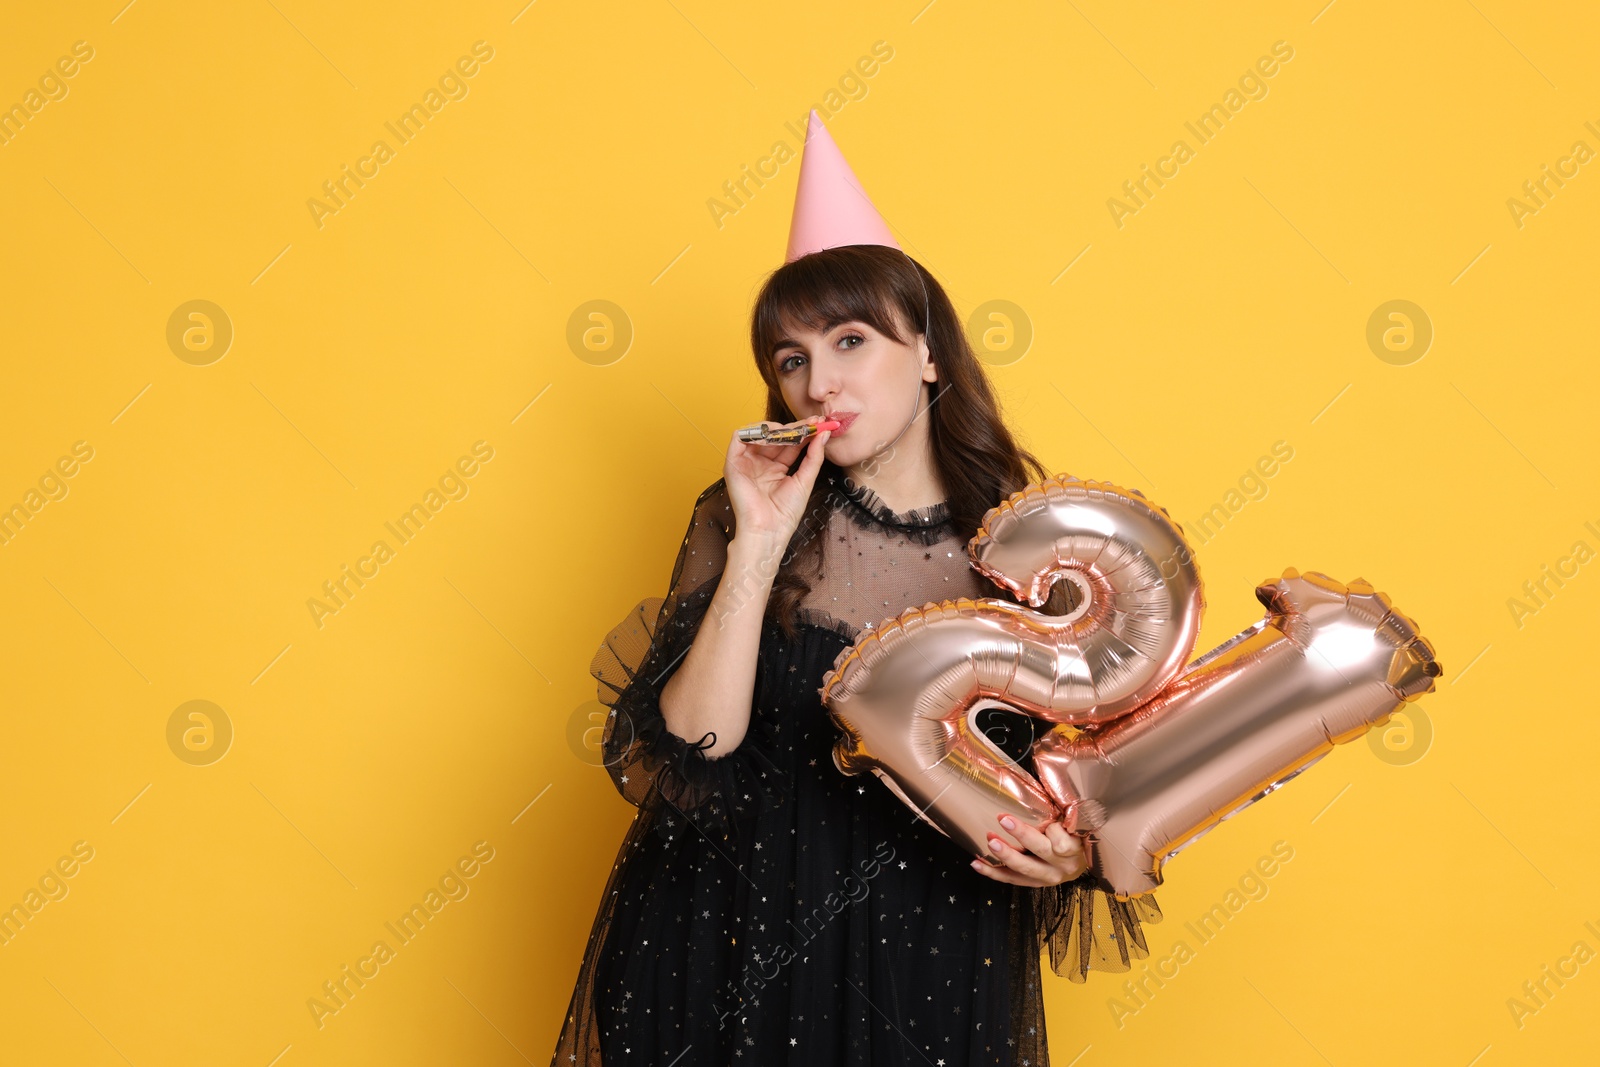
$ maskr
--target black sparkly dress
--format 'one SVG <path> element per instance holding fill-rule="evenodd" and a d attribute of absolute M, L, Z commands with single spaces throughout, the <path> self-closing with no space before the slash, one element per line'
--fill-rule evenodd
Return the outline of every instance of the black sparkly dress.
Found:
<path fill-rule="evenodd" d="M 1047 945 L 1055 973 L 1082 983 L 1089 969 L 1123 971 L 1148 952 L 1140 924 L 1162 918 L 1153 896 L 1121 902 L 1081 880 L 1050 888 L 1015 887 L 991 881 L 969 868 L 972 857 L 917 817 L 873 775 L 843 776 L 831 762 L 836 729 L 819 698 L 822 677 L 858 634 L 905 609 L 941 599 L 1007 596 L 968 565 L 965 532 L 956 530 L 944 504 L 898 515 L 825 460 L 828 509 L 804 535 L 826 537 L 821 570 L 797 614 L 799 636 L 790 640 L 771 619 L 763 623 L 750 726 L 740 746 L 716 759 L 666 729 L 657 698 L 689 647 L 718 585 L 735 518 L 721 479 L 699 496 L 664 599 L 647 599 L 607 636 L 591 667 L 609 714 L 603 743 L 607 769 L 621 795 L 638 809 L 606 883 L 552 1061 L 553 1067 L 824 1064 L 857 1067 L 1048 1065 L 1039 955 Z M 1022 715 L 992 708 L 979 716 L 985 733 L 1026 768 L 1035 723 Z"/>

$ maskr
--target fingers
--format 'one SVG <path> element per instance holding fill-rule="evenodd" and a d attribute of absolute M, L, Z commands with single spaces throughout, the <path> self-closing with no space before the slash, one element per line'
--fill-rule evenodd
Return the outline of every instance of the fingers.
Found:
<path fill-rule="evenodd" d="M 1036 879 L 1020 877 L 1015 873 L 1004 867 L 994 867 L 980 860 L 974 860 L 972 866 L 982 875 L 994 881 L 1015 885 L 1031 887 L 1039 887 L 1046 884 L 1055 884 L 1052 882 L 1042 882 Z"/>
<path fill-rule="evenodd" d="M 1057 865 L 1065 865 L 1068 880 L 1074 879 L 1082 875 L 1089 867 L 1088 859 L 1082 838 L 1068 831 L 1058 822 L 1053 822 L 1047 826 L 1045 831 L 1051 843 L 1053 856 Z"/>
<path fill-rule="evenodd" d="M 1015 836 L 1022 847 L 1041 857 L 1048 857 L 1053 851 L 1051 839 L 1038 829 L 1011 816 L 1002 814 L 999 818 L 1000 825 Z"/>
<path fill-rule="evenodd" d="M 806 453 L 797 474 L 808 493 L 815 481 L 824 455 L 824 447 L 831 434 L 831 430 L 822 430 L 814 435 L 806 444 Z"/>
<path fill-rule="evenodd" d="M 1081 839 L 1070 833 L 1056 821 L 1047 825 L 1045 832 L 1049 842 L 1051 852 L 1058 857 L 1065 857 L 1082 854 L 1083 850 Z"/>
<path fill-rule="evenodd" d="M 1043 860 L 1010 844 L 997 834 L 991 832 L 988 836 L 988 841 L 991 851 L 1010 871 L 1022 876 L 1037 880 L 1037 884 L 1054 884 L 1062 880 L 1062 873 Z"/>
<path fill-rule="evenodd" d="M 1003 813 L 997 820 L 1019 840 L 1021 849 L 993 831 L 987 836 L 991 851 L 1005 866 L 1000 870 L 979 862 L 974 865 L 980 872 L 998 880 L 1030 885 L 1053 885 L 1079 877 L 1087 867 L 1082 840 L 1069 832 L 1057 822 L 1051 822 L 1043 831 Z"/>

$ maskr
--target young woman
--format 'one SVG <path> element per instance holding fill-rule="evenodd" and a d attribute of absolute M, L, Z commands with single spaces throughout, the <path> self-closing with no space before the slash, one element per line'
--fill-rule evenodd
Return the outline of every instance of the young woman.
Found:
<path fill-rule="evenodd" d="M 1048 1065 L 1039 960 L 1046 944 L 1055 972 L 1081 983 L 1089 969 L 1123 971 L 1148 952 L 1139 923 L 1162 917 L 1152 897 L 1122 902 L 1088 884 L 1079 840 L 1060 828 L 994 827 L 1004 868 L 982 866 L 921 820 L 873 776 L 844 777 L 830 759 L 837 732 L 818 696 L 823 677 L 838 655 L 879 622 L 932 600 L 1005 595 L 970 568 L 965 548 L 984 513 L 1014 491 L 1051 474 L 1014 442 L 944 289 L 903 251 L 875 243 L 816 250 L 782 266 L 767 281 L 752 312 L 751 347 L 767 390 L 767 421 L 788 426 L 828 418 L 842 425 L 791 446 L 729 444 L 723 476 L 699 495 L 663 601 L 647 600 L 607 638 L 591 667 L 610 713 L 603 740 L 607 768 L 619 792 L 638 808 L 605 888 L 552 1065 L 641 1064 Z M 992 708 L 979 720 L 987 735 L 1027 769 L 1034 720 Z"/>

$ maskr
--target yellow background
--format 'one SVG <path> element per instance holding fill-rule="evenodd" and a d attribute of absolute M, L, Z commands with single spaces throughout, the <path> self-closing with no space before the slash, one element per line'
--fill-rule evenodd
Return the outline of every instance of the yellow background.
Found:
<path fill-rule="evenodd" d="M 881 39 L 894 51 L 828 125 L 903 243 L 943 281 L 964 316 L 991 299 L 1014 303 L 1035 331 L 1029 352 L 991 371 L 1015 428 L 1052 469 L 1137 486 L 1190 526 L 1282 439 L 1295 454 L 1199 553 L 1209 606 L 1198 654 L 1261 617 L 1252 586 L 1290 566 L 1374 582 L 1434 641 L 1447 674 L 1418 706 L 1435 732 L 1425 750 L 1352 742 L 1170 863 L 1150 946 L 1162 958 L 1186 940 L 1194 958 L 1118 1026 L 1110 1006 L 1122 976 L 1047 986 L 1056 1063 L 1556 1063 L 1592 1057 L 1600 963 L 1590 962 L 1519 1026 L 1506 1002 L 1581 942 L 1598 951 L 1590 669 L 1600 574 L 1592 561 L 1519 625 L 1507 603 L 1600 526 L 1592 424 L 1598 163 L 1591 162 L 1520 228 L 1505 203 L 1600 125 L 1593 11 L 1578 3 L 1252 4 L 1165 11 L 1106 3 L 762 5 L 721 3 L 208 4 L 115 1 L 8 10 L 0 40 L 0 103 L 19 101 L 81 39 L 95 54 L 0 152 L 5 219 L 0 505 L 17 504 L 80 439 L 95 454 L 0 552 L 5 647 L 0 905 L 20 901 L 78 840 L 95 854 L 0 952 L 6 1062 L 88 1064 L 546 1064 L 602 885 L 631 812 L 581 747 L 594 647 L 641 596 L 662 594 L 695 495 L 718 476 L 731 429 L 762 412 L 746 340 L 750 298 L 782 256 L 799 164 L 793 161 L 718 228 L 706 203 L 771 149 Z M 319 1029 L 306 1005 L 481 840 L 495 851 L 456 900 Z M 495 451 L 455 499 L 319 629 L 306 605 L 480 439 Z M 429 125 L 319 228 L 307 204 L 480 39 L 495 52 Z M 1422 307 L 1436 334 L 1422 359 L 1395 366 L 1367 347 L 1368 316 L 1394 298 Z M 196 298 L 223 308 L 235 335 L 221 360 L 192 366 L 167 346 L 168 318 Z M 220 706 L 235 734 L 224 758 L 194 767 L 168 747 L 168 719 L 191 699 Z M 1281 39 L 1295 54 L 1208 145 L 1184 131 Z M 1295 856 L 1203 947 L 1184 925 L 1221 902 L 1277 840 Z M 618 304 L 634 332 L 623 355 L 571 347 L 568 319 L 591 299 Z M 1196 156 L 1120 229 L 1106 203 L 1182 137 Z"/>

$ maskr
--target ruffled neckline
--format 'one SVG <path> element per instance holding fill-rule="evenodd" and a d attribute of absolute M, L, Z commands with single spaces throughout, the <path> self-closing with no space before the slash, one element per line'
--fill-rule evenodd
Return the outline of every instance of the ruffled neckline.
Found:
<path fill-rule="evenodd" d="M 951 522 L 948 500 L 899 513 L 890 509 L 875 492 L 863 486 L 859 486 L 842 470 L 829 463 L 826 475 L 830 484 L 847 503 L 855 516 L 867 518 L 878 525 L 901 532 L 916 532 L 943 531 Z"/>

